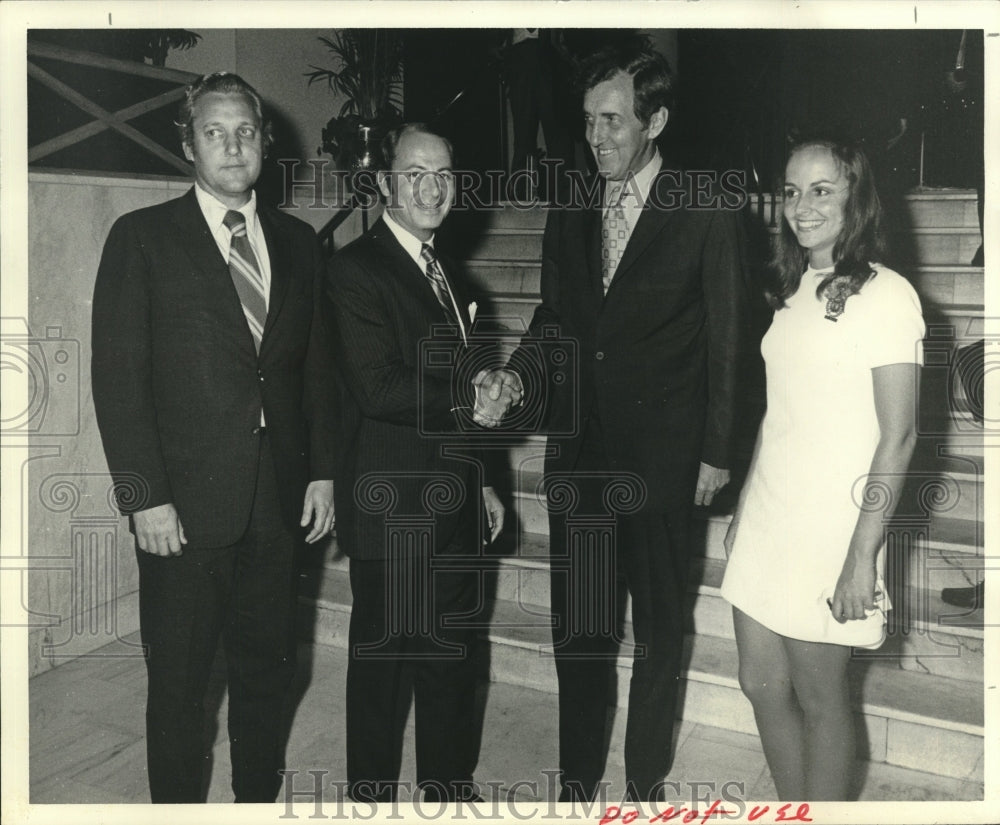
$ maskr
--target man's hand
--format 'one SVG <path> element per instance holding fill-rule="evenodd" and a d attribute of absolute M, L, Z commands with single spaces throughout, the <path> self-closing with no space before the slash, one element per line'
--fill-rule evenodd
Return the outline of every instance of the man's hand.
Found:
<path fill-rule="evenodd" d="M 142 551 L 159 556 L 177 556 L 182 554 L 182 547 L 187 541 L 175 507 L 171 502 L 151 508 L 135 512 L 132 517 L 138 546 Z"/>
<path fill-rule="evenodd" d="M 483 499 L 490 529 L 490 542 L 495 541 L 503 527 L 505 515 L 505 508 L 496 493 L 492 487 L 483 487 L 482 490 Z"/>
<path fill-rule="evenodd" d="M 702 462 L 700 465 L 695 497 L 695 506 L 709 506 L 718 491 L 728 484 L 730 477 L 730 470 L 713 467 Z"/>
<path fill-rule="evenodd" d="M 472 380 L 475 390 L 475 403 L 473 421 L 483 427 L 493 428 L 499 426 L 503 417 L 511 407 L 520 404 L 523 398 L 523 386 L 520 378 L 515 372 L 505 369 L 481 370 Z"/>
<path fill-rule="evenodd" d="M 317 480 L 309 483 L 304 498 L 304 503 L 300 526 L 305 527 L 312 522 L 313 527 L 304 540 L 308 543 L 314 543 L 331 532 L 335 523 L 335 517 L 333 505 L 334 484 L 333 480 Z"/>

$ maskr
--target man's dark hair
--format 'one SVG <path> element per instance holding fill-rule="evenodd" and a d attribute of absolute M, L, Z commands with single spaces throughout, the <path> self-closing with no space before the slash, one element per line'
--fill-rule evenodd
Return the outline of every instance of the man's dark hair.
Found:
<path fill-rule="evenodd" d="M 403 136 L 410 133 L 426 134 L 441 139 L 446 145 L 450 160 L 454 161 L 453 147 L 450 141 L 442 135 L 432 129 L 428 124 L 421 122 L 411 122 L 401 124 L 393 128 L 386 134 L 381 143 L 381 153 L 384 164 L 384 171 L 391 171 L 396 157 L 398 145 Z"/>
<path fill-rule="evenodd" d="M 193 114 L 196 103 L 204 95 L 210 93 L 239 94 L 244 96 L 254 112 L 261 132 L 263 149 L 267 150 L 273 142 L 271 122 L 264 120 L 262 100 L 258 92 L 240 76 L 230 72 L 216 72 L 201 77 L 186 88 L 184 98 L 179 107 L 176 123 L 182 145 L 191 145 L 193 138 Z"/>
<path fill-rule="evenodd" d="M 620 72 L 624 72 L 632 76 L 634 95 L 634 113 L 643 126 L 647 126 L 652 115 L 663 106 L 671 113 L 674 107 L 674 78 L 667 58 L 654 50 L 648 36 L 637 35 L 626 40 L 603 48 L 583 60 L 577 74 L 577 86 L 582 95 L 600 83 L 610 80 Z"/>

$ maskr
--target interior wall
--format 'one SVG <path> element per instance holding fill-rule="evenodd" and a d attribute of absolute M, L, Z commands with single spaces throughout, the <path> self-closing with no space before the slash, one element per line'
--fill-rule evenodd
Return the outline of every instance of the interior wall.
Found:
<path fill-rule="evenodd" d="M 101 252 L 111 225 L 120 214 L 174 197 L 187 189 L 186 183 L 41 173 L 29 174 L 29 318 L 12 320 L 23 329 L 25 354 L 34 393 L 27 418 L 33 434 L 30 450 L 20 455 L 24 485 L 20 556 L 29 558 L 31 571 L 23 594 L 30 618 L 30 673 L 34 674 L 99 648 L 138 630 L 137 571 L 131 534 L 111 503 L 111 484 L 94 414 L 90 384 L 91 297 Z M 139 655 L 138 648 L 117 647 L 121 655 Z M 5 346 L 12 343 L 5 329 Z"/>

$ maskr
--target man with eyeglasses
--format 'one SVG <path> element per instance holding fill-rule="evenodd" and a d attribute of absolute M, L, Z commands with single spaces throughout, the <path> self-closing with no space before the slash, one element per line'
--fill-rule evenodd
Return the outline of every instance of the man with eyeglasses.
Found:
<path fill-rule="evenodd" d="M 479 555 L 481 542 L 495 539 L 503 526 L 504 510 L 469 443 L 470 421 L 497 420 L 517 398 L 511 391 L 494 400 L 476 396 L 471 377 L 461 378 L 471 351 L 469 345 L 475 307 L 452 266 L 435 250 L 435 232 L 451 210 L 454 193 L 451 144 L 421 124 L 405 124 L 389 133 L 382 146 L 387 168 L 376 178 L 387 205 L 382 219 L 330 261 L 327 286 L 332 312 L 340 403 L 336 410 L 342 454 L 335 475 L 338 540 L 349 557 L 353 605 L 350 625 L 347 688 L 347 768 L 350 796 L 357 801 L 392 801 L 397 797 L 402 736 L 411 685 L 415 699 L 417 779 L 426 801 L 475 799 L 472 775 L 478 756 L 476 748 L 474 629 L 463 618 L 479 607 L 480 575 L 461 561 Z"/>

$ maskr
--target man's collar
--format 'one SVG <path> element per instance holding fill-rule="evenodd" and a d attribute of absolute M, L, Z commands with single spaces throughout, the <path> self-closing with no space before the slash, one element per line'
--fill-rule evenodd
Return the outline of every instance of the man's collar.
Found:
<path fill-rule="evenodd" d="M 606 204 L 610 202 L 610 193 L 619 185 L 624 185 L 625 196 L 634 195 L 636 199 L 636 205 L 642 207 L 645 203 L 655 178 L 662 168 L 663 159 L 658 149 L 655 149 L 653 157 L 637 172 L 628 172 L 623 181 L 607 181 L 605 200 Z"/>
<path fill-rule="evenodd" d="M 231 208 L 203 188 L 196 182 L 194 187 L 196 199 L 202 212 L 213 231 L 222 225 L 224 217 Z M 256 214 L 256 192 L 251 189 L 251 195 L 249 200 L 235 211 L 240 212 L 247 221 L 247 225 L 251 226 Z"/>
<path fill-rule="evenodd" d="M 407 253 L 417 262 L 420 263 L 423 244 L 427 242 L 433 249 L 434 236 L 425 242 L 419 239 L 403 226 L 396 222 L 392 215 L 390 210 L 386 209 L 383 214 L 386 224 Z"/>

